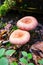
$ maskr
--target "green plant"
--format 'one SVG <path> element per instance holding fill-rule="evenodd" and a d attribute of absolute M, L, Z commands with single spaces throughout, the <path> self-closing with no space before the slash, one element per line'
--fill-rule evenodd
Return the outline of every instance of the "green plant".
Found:
<path fill-rule="evenodd" d="M 18 63 L 17 62 L 14 62 L 10 63 L 10 65 L 18 65 Z"/>
<path fill-rule="evenodd" d="M 1 16 L 5 15 L 8 10 L 12 8 L 11 7 L 16 5 L 16 1 L 14 0 L 5 0 L 4 2 L 0 7 L 0 16 Z"/>
<path fill-rule="evenodd" d="M 12 29 L 13 30 L 15 30 L 19 28 L 17 26 L 13 26 Z"/>
<path fill-rule="evenodd" d="M 26 60 L 23 56 L 21 59 L 20 57 L 20 62 L 24 64 L 28 64 L 27 58 Z"/>
<path fill-rule="evenodd" d="M 38 59 L 38 63 L 41 65 L 43 65 L 43 59 L 39 60 Z"/>
<path fill-rule="evenodd" d="M 32 54 L 30 53 L 25 52 L 27 51 L 22 51 L 22 53 L 23 57 L 21 59 L 20 57 L 20 62 L 26 65 L 35 65 L 29 61 L 32 59 Z"/>
<path fill-rule="evenodd" d="M 9 65 L 9 62 L 7 58 L 6 57 L 2 57 L 1 59 L 0 57 L 0 65 Z"/>
<path fill-rule="evenodd" d="M 8 49 L 11 45 L 11 43 L 9 42 L 7 42 L 6 46 Z"/>
<path fill-rule="evenodd" d="M 15 50 L 11 49 L 12 50 L 7 50 L 4 48 L 0 48 L 0 65 L 9 65 L 9 60 L 8 62 L 7 56 L 12 56 L 15 52 Z"/>
<path fill-rule="evenodd" d="M 0 20 L 0 29 L 5 27 L 6 24 L 4 23 Z"/>
<path fill-rule="evenodd" d="M 5 53 L 5 55 L 12 56 L 13 53 L 15 53 L 15 50 L 7 50 Z"/>
<path fill-rule="evenodd" d="M 14 52 L 15 54 L 15 50 L 11 49 L 12 50 L 7 50 L 4 48 L 0 48 L 0 57 L 4 56 L 4 55 L 8 56 L 12 56 L 13 54 Z"/>
<path fill-rule="evenodd" d="M 35 65 L 32 63 L 28 63 L 30 64 L 26 64 L 29 65 Z"/>
<path fill-rule="evenodd" d="M 2 47 L 0 50 L 0 57 L 2 57 L 4 55 L 5 51 L 4 47 L 3 49 Z"/>

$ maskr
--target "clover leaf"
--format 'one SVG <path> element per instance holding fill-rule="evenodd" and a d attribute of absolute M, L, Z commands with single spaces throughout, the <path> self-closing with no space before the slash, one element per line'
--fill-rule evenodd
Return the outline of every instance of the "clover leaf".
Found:
<path fill-rule="evenodd" d="M 3 49 L 2 47 L 0 50 L 0 57 L 2 57 L 4 55 L 5 51 L 4 47 Z"/>
<path fill-rule="evenodd" d="M 27 64 L 28 62 L 25 58 L 21 57 L 23 58 L 20 58 L 20 62 L 24 64 Z"/>
<path fill-rule="evenodd" d="M 0 59 L 0 65 L 9 65 L 9 62 L 7 58 L 3 57 Z"/>
<path fill-rule="evenodd" d="M 35 65 L 33 63 L 29 63 L 26 65 Z"/>
<path fill-rule="evenodd" d="M 13 62 L 11 63 L 9 64 L 11 65 L 18 65 L 17 62 Z"/>
<path fill-rule="evenodd" d="M 32 54 L 31 53 L 27 53 L 29 54 L 27 55 L 29 60 L 33 59 L 32 58 Z"/>
<path fill-rule="evenodd" d="M 43 59 L 39 60 L 38 61 L 38 62 L 40 65 L 43 64 Z"/>
<path fill-rule="evenodd" d="M 12 56 L 13 54 L 14 52 L 15 54 L 15 50 L 7 50 L 5 53 L 5 55 Z"/>
<path fill-rule="evenodd" d="M 27 57 L 27 52 L 26 51 L 22 51 L 22 55 L 25 57 Z"/>

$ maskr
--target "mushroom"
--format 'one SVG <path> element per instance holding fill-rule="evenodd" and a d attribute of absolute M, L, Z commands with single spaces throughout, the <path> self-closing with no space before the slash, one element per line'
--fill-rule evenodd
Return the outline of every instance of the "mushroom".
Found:
<path fill-rule="evenodd" d="M 19 20 L 18 20 L 17 24 L 18 28 L 22 29 L 23 30 L 27 30 L 27 31 L 35 29 L 38 24 L 38 22 L 36 18 L 32 16 L 26 16 L 24 17 Z"/>
<path fill-rule="evenodd" d="M 30 51 L 31 52 L 33 56 L 33 60 L 34 60 L 36 65 L 38 65 L 38 62 L 37 61 L 43 58 L 43 41 L 39 41 L 37 42 L 31 46 Z"/>
<path fill-rule="evenodd" d="M 18 29 L 13 32 L 12 33 L 9 38 L 9 40 L 11 43 L 19 46 L 27 43 L 28 41 L 29 43 L 30 37 L 30 36 L 29 32 L 22 30 Z"/>

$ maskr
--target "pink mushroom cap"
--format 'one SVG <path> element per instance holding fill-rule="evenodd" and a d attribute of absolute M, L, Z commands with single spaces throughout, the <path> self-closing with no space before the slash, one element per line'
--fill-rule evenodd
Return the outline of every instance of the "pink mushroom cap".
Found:
<path fill-rule="evenodd" d="M 24 17 L 19 20 L 18 20 L 17 24 L 18 28 L 22 29 L 23 30 L 27 30 L 27 31 L 35 29 L 38 24 L 38 22 L 36 18 L 32 16 L 26 16 Z"/>
<path fill-rule="evenodd" d="M 18 29 L 13 32 L 12 33 L 9 38 L 9 41 L 13 44 L 20 45 L 27 44 L 25 43 L 29 42 L 30 38 L 30 36 L 29 32 Z"/>

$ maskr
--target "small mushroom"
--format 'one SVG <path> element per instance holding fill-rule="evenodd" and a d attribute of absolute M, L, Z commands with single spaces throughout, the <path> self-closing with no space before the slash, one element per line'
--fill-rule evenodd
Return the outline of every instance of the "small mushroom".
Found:
<path fill-rule="evenodd" d="M 30 39 L 30 35 L 29 32 L 18 29 L 16 30 L 10 35 L 9 40 L 12 44 L 19 45 L 19 46 L 27 43 L 27 41 L 28 43 Z"/>
<path fill-rule="evenodd" d="M 19 28 L 23 30 L 27 30 L 27 31 L 35 29 L 38 24 L 38 22 L 36 18 L 32 16 L 28 16 L 21 18 L 17 23 L 18 28 Z"/>

